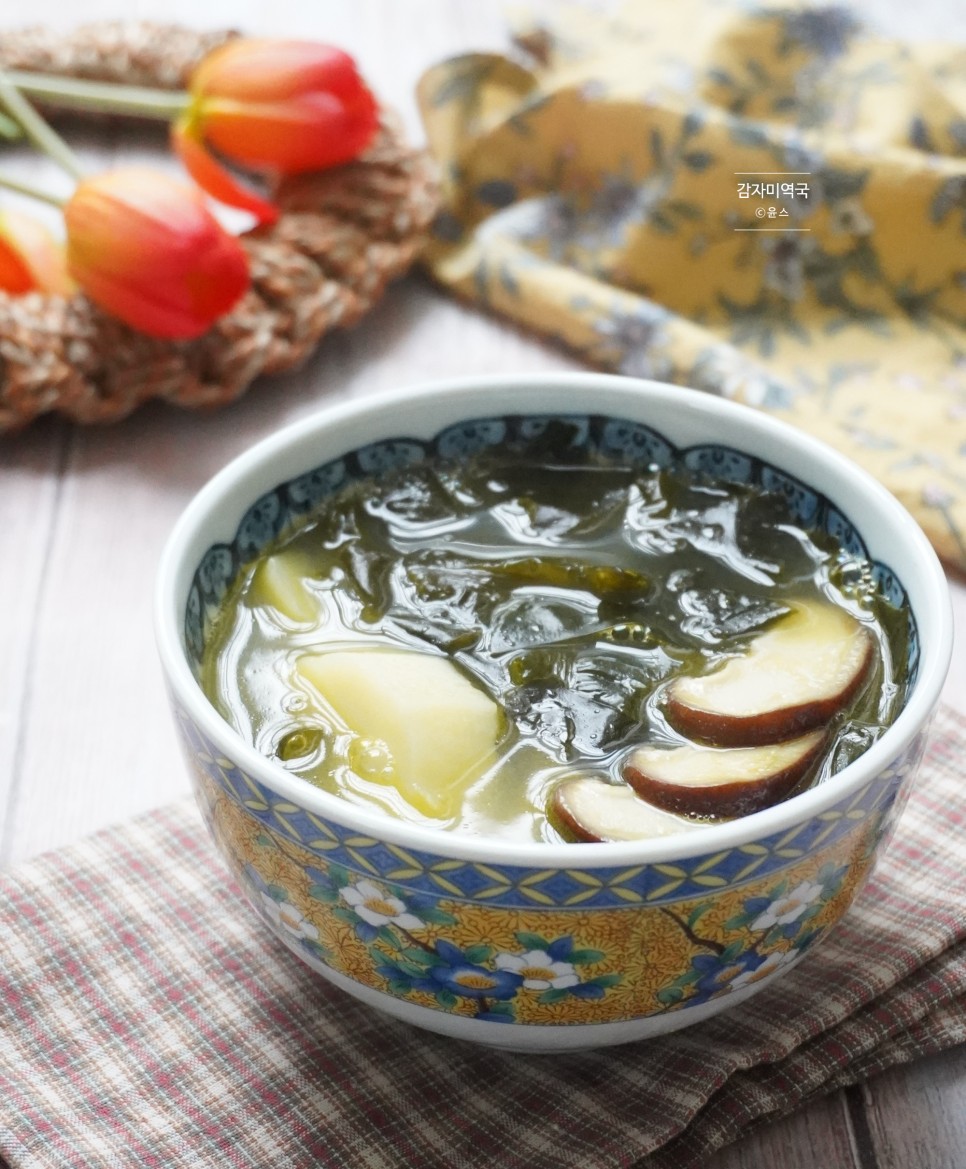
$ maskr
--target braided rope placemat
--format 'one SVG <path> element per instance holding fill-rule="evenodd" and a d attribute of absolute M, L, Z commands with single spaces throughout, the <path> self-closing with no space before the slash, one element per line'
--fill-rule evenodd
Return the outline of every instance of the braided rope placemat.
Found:
<path fill-rule="evenodd" d="M 167 341 L 146 336 L 107 315 L 80 293 L 66 298 L 35 293 L 14 296 L 0 292 L 0 431 L 16 429 L 43 412 L 57 411 L 85 424 L 122 418 L 148 399 L 161 398 L 185 407 L 217 406 L 239 397 L 256 377 L 289 369 L 305 361 L 326 331 L 353 324 L 378 300 L 389 281 L 405 272 L 418 254 L 438 202 L 436 171 L 426 152 L 406 145 L 392 116 L 384 111 L 376 140 L 360 159 L 344 166 L 283 181 L 273 195 L 282 212 L 277 223 L 248 231 L 240 237 L 249 257 L 252 281 L 250 291 L 202 337 L 189 341 Z M 40 27 L 0 33 L 1 67 L 172 89 L 185 89 L 192 69 L 207 52 L 236 34 L 230 31 L 202 32 L 160 24 L 111 22 L 86 25 L 65 36 Z"/>

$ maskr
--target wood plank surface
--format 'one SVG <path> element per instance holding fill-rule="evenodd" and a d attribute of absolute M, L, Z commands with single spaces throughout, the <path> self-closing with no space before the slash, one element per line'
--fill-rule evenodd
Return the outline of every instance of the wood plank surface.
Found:
<path fill-rule="evenodd" d="M 863 1159 L 859 1141 L 856 1137 L 846 1094 L 840 1091 L 778 1122 L 763 1127 L 754 1134 L 722 1150 L 706 1163 L 708 1169 L 829 1169 L 873 1169 L 873 1163 Z"/>
<path fill-rule="evenodd" d="M 877 1159 L 875 1169 L 962 1169 L 966 1162 L 966 1048 L 957 1047 L 934 1057 L 883 1074 L 860 1088 Z"/>
<path fill-rule="evenodd" d="M 0 716 L 0 863 L 6 866 L 187 793 L 188 784 L 165 703 L 151 625 L 151 598 L 157 557 L 175 518 L 199 486 L 233 456 L 270 431 L 337 400 L 466 372 L 577 368 L 572 358 L 449 299 L 416 274 L 395 285 L 381 305 L 351 331 L 330 335 L 303 369 L 255 386 L 242 400 L 214 414 L 188 413 L 155 403 L 115 426 L 85 429 L 47 418 L 19 434 L 0 437 Z M 966 1055 L 958 1050 L 889 1073 L 848 1094 L 841 1092 L 724 1150 L 708 1162 L 708 1169 L 942 1169 L 966 1166 Z M 354 0 L 336 4 L 301 4 L 294 0 L 208 0 L 136 0 L 122 7 L 125 15 L 211 27 L 230 25 L 251 32 L 329 40 L 353 52 L 386 101 L 398 108 L 412 137 L 422 137 L 412 89 L 423 68 L 453 52 L 506 47 L 505 11 L 512 6 L 495 0 Z M 930 0 L 913 6 L 896 0 L 865 0 L 855 8 L 887 28 L 909 36 L 966 37 L 966 5 L 959 0 Z M 33 0 L 28 19 L 64 28 L 83 20 L 115 17 L 123 10 L 116 0 Z M 150 143 L 93 127 L 84 131 L 79 146 L 92 167 L 104 165 L 116 151 L 151 153 Z M 954 583 L 958 647 L 945 699 L 966 711 L 966 583 Z M 6 4 L 0 12 L 0 28 L 22 24 L 28 6 Z M 47 165 L 18 154 L 13 164 L 38 178 L 53 178 Z"/>

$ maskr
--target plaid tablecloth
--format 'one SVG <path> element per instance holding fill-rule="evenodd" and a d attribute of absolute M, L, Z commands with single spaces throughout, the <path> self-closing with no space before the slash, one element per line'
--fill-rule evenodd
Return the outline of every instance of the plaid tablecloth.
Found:
<path fill-rule="evenodd" d="M 966 801 L 963 797 L 966 719 L 942 710 L 924 768 L 891 846 L 853 910 L 821 948 L 746 1006 L 664 1039 L 577 1055 L 531 1057 L 491 1051 L 418 1031 L 370 1010 L 310 973 L 245 910 L 191 803 L 181 802 L 0 875 L 0 1152 L 12 1169 L 199 1166 L 376 1169 L 407 1167 L 538 1169 L 687 1169 L 755 1124 L 785 1114 L 815 1096 L 966 1039 Z"/>

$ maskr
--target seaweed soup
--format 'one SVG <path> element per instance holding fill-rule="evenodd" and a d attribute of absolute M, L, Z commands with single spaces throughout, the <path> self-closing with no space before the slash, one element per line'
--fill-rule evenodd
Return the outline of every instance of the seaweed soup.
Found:
<path fill-rule="evenodd" d="M 562 422 L 521 450 L 494 448 L 454 461 L 433 457 L 343 486 L 238 573 L 208 633 L 201 668 L 202 686 L 223 717 L 262 753 L 315 786 L 415 823 L 518 840 L 576 839 L 552 812 L 553 792 L 563 781 L 584 775 L 621 787 L 627 754 L 643 745 L 672 749 L 685 741 L 668 717 L 664 694 L 674 677 L 711 674 L 803 602 L 842 607 L 870 633 L 875 652 L 863 685 L 833 717 L 821 751 L 792 790 L 820 783 L 865 751 L 896 717 L 904 698 L 908 616 L 877 593 L 869 563 L 848 553 L 823 531 L 802 529 L 782 495 L 684 470 L 633 465 L 573 447 Z M 340 691 L 322 693 L 299 664 L 337 651 L 371 652 L 388 648 L 434 656 L 473 691 L 470 707 L 438 706 L 432 684 L 394 682 L 377 668 L 370 693 L 380 712 L 401 703 L 394 716 L 432 772 L 435 743 L 464 724 L 469 736 L 479 709 L 497 711 L 493 747 L 465 771 L 445 807 L 425 806 L 396 781 L 391 745 L 354 725 L 338 707 Z M 663 810 L 655 814 L 651 835 L 698 829 L 716 817 Z"/>

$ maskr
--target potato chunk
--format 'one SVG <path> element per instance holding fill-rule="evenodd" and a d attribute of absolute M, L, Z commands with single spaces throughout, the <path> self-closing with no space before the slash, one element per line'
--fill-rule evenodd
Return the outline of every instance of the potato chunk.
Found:
<path fill-rule="evenodd" d="M 256 604 L 269 606 L 287 619 L 297 624 L 313 623 L 318 617 L 319 605 L 306 583 L 311 576 L 311 567 L 306 556 L 290 548 L 267 557 L 259 563 L 252 578 L 250 597 Z"/>
<path fill-rule="evenodd" d="M 331 651 L 299 657 L 297 671 L 324 699 L 351 731 L 360 738 L 383 743 L 391 759 L 389 779 L 416 810 L 430 817 L 448 818 L 458 814 L 466 785 L 480 775 L 490 760 L 502 731 L 502 713 L 490 697 L 471 683 L 448 659 L 431 654 L 380 647 Z"/>

